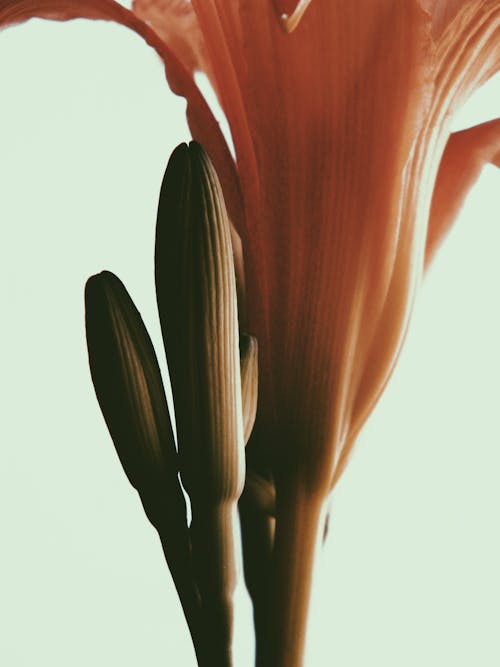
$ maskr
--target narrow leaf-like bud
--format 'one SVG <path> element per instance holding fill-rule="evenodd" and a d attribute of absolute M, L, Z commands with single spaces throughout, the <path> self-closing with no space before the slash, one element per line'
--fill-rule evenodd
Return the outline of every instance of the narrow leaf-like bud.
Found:
<path fill-rule="evenodd" d="M 258 348 L 257 339 L 247 334 L 240 334 L 240 358 L 241 374 L 242 396 L 242 406 L 244 437 L 245 444 L 247 443 L 251 434 L 254 424 L 257 410 L 258 388 Z"/>
<path fill-rule="evenodd" d="M 191 537 L 206 630 L 210 637 L 210 664 L 223 666 L 232 664 L 231 650 L 233 593 L 240 566 L 237 514 L 237 502 L 244 485 L 244 449 L 236 288 L 229 222 L 218 178 L 205 152 L 198 143 L 178 147 L 171 156 L 162 186 L 158 214 L 155 261 L 157 298 L 173 392 L 182 478 L 191 500 L 192 512 Z"/>
<path fill-rule="evenodd" d="M 91 374 L 98 400 L 124 470 L 132 485 L 139 490 L 163 477 L 167 471 L 177 470 L 176 451 L 160 371 L 152 344 L 139 313 L 121 281 L 112 273 L 105 271 L 88 279 L 85 292 L 87 341 Z"/>
<path fill-rule="evenodd" d="M 166 558 L 179 594 L 196 645 L 198 632 L 198 600 L 190 563 L 190 545 L 184 496 L 178 479 L 177 454 L 158 362 L 149 336 L 139 313 L 121 281 L 111 272 L 103 272 L 88 279 L 85 292 L 87 341 L 90 367 L 97 398 L 120 460 L 129 480 L 139 493 L 147 516 L 159 532 Z"/>

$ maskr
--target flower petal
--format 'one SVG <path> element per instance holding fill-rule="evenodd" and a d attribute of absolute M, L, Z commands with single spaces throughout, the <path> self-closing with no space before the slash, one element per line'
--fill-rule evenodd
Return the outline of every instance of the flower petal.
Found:
<path fill-rule="evenodd" d="M 434 80 L 432 99 L 425 122 L 418 136 L 413 157 L 407 166 L 405 176 L 407 195 L 401 190 L 403 207 L 402 220 L 414 217 L 418 222 L 415 229 L 425 229 L 440 161 L 449 136 L 450 119 L 453 113 L 474 91 L 500 68 L 500 3 L 496 0 L 469 0 L 462 3 L 455 3 L 441 34 L 435 30 L 431 73 Z M 407 289 L 408 298 L 405 308 L 400 308 L 402 289 L 407 282 L 409 266 L 413 266 L 413 283 L 418 282 L 426 248 L 422 245 L 420 253 L 418 234 L 412 241 L 406 224 L 400 230 L 398 242 L 399 249 L 382 315 L 370 343 L 371 347 L 365 361 L 363 373 L 357 387 L 348 437 L 336 465 L 334 481 L 338 479 L 344 467 L 356 437 L 381 394 L 394 368 L 408 324 L 413 299 L 411 287 Z M 413 243 L 416 252 L 410 250 Z"/>
<path fill-rule="evenodd" d="M 484 165 L 491 162 L 500 168 L 500 118 L 452 134 L 448 142 L 441 161 L 432 202 L 427 239 L 425 263 L 428 265 L 443 238 L 450 228 L 466 197 L 468 192 L 479 176 Z"/>
<path fill-rule="evenodd" d="M 325 474 L 330 464 L 311 450 L 331 453 L 332 442 L 338 442 L 346 423 L 352 375 L 364 362 L 357 343 L 373 330 L 383 308 L 394 262 L 400 217 L 401 178 L 428 103 L 430 81 L 428 17 L 415 2 L 362 1 L 360 7 L 344 3 L 312 2 L 303 15 L 299 26 L 290 36 L 283 33 L 270 0 L 258 0 L 254 3 L 192 0 L 207 44 L 221 101 L 232 130 L 244 198 L 246 226 L 242 233 L 248 289 L 248 328 L 260 340 L 263 396 L 259 400 L 260 418 L 268 420 L 268 434 L 279 424 L 280 432 L 269 435 L 277 461 L 285 459 L 305 475 Z M 289 460 L 304 448 L 308 449 L 307 465 Z M 317 408 L 333 399 L 332 411 Z M 406 302 L 406 295 L 400 290 L 399 297 Z"/>
<path fill-rule="evenodd" d="M 435 39 L 438 39 L 457 14 L 467 2 L 471 0 L 421 0 L 422 7 L 427 11 L 428 11 L 432 18 L 432 32 Z"/>
<path fill-rule="evenodd" d="M 111 20 L 130 28 L 139 34 L 154 48 L 161 53 L 163 49 L 163 45 L 156 34 L 141 21 L 129 10 L 113 0 L 0 0 L 0 26 L 4 27 L 21 23 L 33 18 L 39 18 L 60 21 L 82 18 L 98 20 Z"/>
<path fill-rule="evenodd" d="M 240 188 L 233 159 L 219 127 L 194 81 L 194 74 L 198 71 L 204 72 L 215 86 L 211 62 L 206 53 L 205 37 L 202 33 L 197 15 L 190 0 L 133 0 L 133 12 L 154 29 L 155 33 L 161 37 L 168 52 L 174 55 L 183 68 L 182 76 L 169 68 L 169 59 L 165 60 L 168 81 L 173 91 L 185 97 L 188 103 L 187 118 L 193 138 L 205 148 L 215 166 L 222 185 L 227 207 L 231 218 L 238 229 L 243 225 L 243 212 Z"/>
<path fill-rule="evenodd" d="M 223 184 L 227 205 L 235 224 L 240 224 L 243 216 L 239 186 L 230 152 L 219 126 L 195 82 L 189 65 L 193 63 L 194 54 L 189 59 L 185 45 L 188 41 L 176 39 L 171 43 L 164 42 L 157 32 L 143 21 L 140 17 L 113 0 L 0 0 L 0 28 L 21 23 L 33 18 L 41 18 L 60 21 L 81 18 L 100 20 L 111 20 L 134 30 L 156 51 L 165 63 L 165 70 L 168 82 L 173 92 L 186 98 L 188 105 L 186 113 L 193 138 L 203 142 L 213 161 Z M 174 25 L 179 25 L 174 11 L 172 18 Z M 169 21 L 171 16 L 166 15 L 164 20 Z"/>
<path fill-rule="evenodd" d="M 153 27 L 164 43 L 169 45 L 183 65 L 191 73 L 198 71 L 205 71 L 206 61 L 204 54 L 204 42 L 192 4 L 185 0 L 134 0 L 132 10 L 136 16 Z"/>
<path fill-rule="evenodd" d="M 468 0 L 468 2 L 453 3 L 456 7 L 452 14 L 453 18 L 436 41 L 436 82 L 432 109 L 433 122 L 437 127 L 454 113 L 478 87 L 484 83 L 500 69 L 500 3 L 496 0 Z"/>

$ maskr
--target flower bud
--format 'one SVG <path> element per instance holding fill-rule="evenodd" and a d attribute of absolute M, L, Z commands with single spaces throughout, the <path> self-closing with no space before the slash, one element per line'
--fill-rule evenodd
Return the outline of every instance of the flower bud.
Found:
<path fill-rule="evenodd" d="M 86 330 L 90 369 L 98 401 L 124 470 L 130 482 L 138 491 L 148 518 L 159 532 L 165 556 L 177 589 L 195 644 L 197 640 L 199 603 L 191 566 L 189 533 L 187 525 L 185 500 L 178 478 L 177 454 L 158 362 L 149 336 L 139 313 L 121 281 L 114 274 L 105 271 L 90 278 L 85 288 Z"/>
<path fill-rule="evenodd" d="M 105 271 L 88 279 L 85 292 L 86 316 L 86 330 L 90 368 L 97 397 L 117 452 L 129 481 L 139 491 L 149 484 L 155 485 L 171 469 L 176 470 L 176 452 L 160 370 L 152 344 L 141 317 L 123 284 L 114 274 Z"/>
<path fill-rule="evenodd" d="M 155 269 L 158 306 L 173 391 L 182 479 L 190 497 L 199 496 L 212 500 L 237 499 L 241 492 L 244 480 L 244 458 L 236 288 L 229 222 L 218 178 L 205 152 L 199 144 L 192 142 L 189 146 L 182 144 L 172 153 L 163 182 L 159 205 L 156 240 Z"/>
<path fill-rule="evenodd" d="M 182 481 L 191 499 L 192 521 L 190 530 L 197 584 L 201 595 L 204 630 L 206 634 L 207 665 L 232 665 L 233 596 L 241 565 L 237 503 L 244 484 L 245 464 L 236 286 L 230 228 L 220 185 L 214 169 L 201 146 L 193 141 L 189 146 L 182 144 L 171 155 L 162 186 L 158 212 L 155 260 L 157 299 L 174 400 Z"/>

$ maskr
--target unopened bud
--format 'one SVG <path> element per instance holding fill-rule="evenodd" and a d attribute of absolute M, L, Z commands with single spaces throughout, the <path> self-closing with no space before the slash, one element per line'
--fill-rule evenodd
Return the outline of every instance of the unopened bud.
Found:
<path fill-rule="evenodd" d="M 163 181 L 158 212 L 155 261 L 156 286 L 159 311 L 174 399 L 182 480 L 192 499 L 197 495 L 214 500 L 237 499 L 243 487 L 244 477 L 244 455 L 240 376 L 236 287 L 229 223 L 218 178 L 208 157 L 200 145 L 193 141 L 189 146 L 182 144 L 172 154 Z"/>

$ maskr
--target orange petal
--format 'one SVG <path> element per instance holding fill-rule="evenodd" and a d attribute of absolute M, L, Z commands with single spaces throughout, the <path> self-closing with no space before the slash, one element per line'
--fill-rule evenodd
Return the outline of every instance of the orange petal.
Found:
<path fill-rule="evenodd" d="M 468 192 L 479 176 L 484 165 L 488 163 L 493 163 L 500 167 L 500 118 L 452 134 L 448 142 L 441 161 L 432 202 L 427 239 L 425 262 L 427 267 L 440 243 L 450 228 L 460 209 L 463 204 Z"/>
<path fill-rule="evenodd" d="M 353 375 L 361 371 L 360 343 L 375 329 L 389 285 L 397 246 L 402 176 L 428 102 L 429 65 L 424 56 L 431 51 L 426 16 L 416 2 L 363 1 L 356 4 L 311 2 L 293 34 L 282 33 L 272 1 L 258 0 L 254 3 L 193 0 L 212 64 L 220 100 L 230 123 L 244 199 L 246 226 L 242 233 L 247 279 L 248 326 L 262 347 L 262 391 L 259 419 L 279 425 L 280 433 L 270 437 L 276 458 L 290 457 L 306 447 L 308 465 L 289 462 L 307 475 L 326 470 L 332 445 L 344 427 Z M 413 226 L 411 215 L 404 223 Z M 407 299 L 401 289 L 397 297 Z"/>
<path fill-rule="evenodd" d="M 163 49 L 163 44 L 156 34 L 141 21 L 129 10 L 113 0 L 41 0 L 37 1 L 29 0 L 0 0 L 0 26 L 4 27 L 24 22 L 32 18 L 40 18 L 61 21 L 80 18 L 110 20 L 126 26 L 132 29 L 142 36 L 148 43 L 160 53 Z"/>
<path fill-rule="evenodd" d="M 110 20 L 131 28 L 156 50 L 165 63 L 165 69 L 168 82 L 173 92 L 186 98 L 188 105 L 186 113 L 193 138 L 199 140 L 205 147 L 216 167 L 224 188 L 225 197 L 232 219 L 239 224 L 242 218 L 241 196 L 232 158 L 218 124 L 195 83 L 190 65 L 193 65 L 184 46 L 188 40 L 175 39 L 173 43 L 165 43 L 159 34 L 138 16 L 113 0 L 10 0 L 0 0 L 0 27 L 18 24 L 35 17 L 60 21 L 80 18 Z M 179 28 L 179 18 L 173 12 L 173 19 Z M 171 3 L 173 11 L 177 3 Z"/>
<path fill-rule="evenodd" d="M 239 183 L 232 157 L 218 125 L 194 81 L 194 73 L 201 71 L 207 75 L 216 91 L 217 88 L 216 78 L 213 73 L 211 60 L 207 55 L 205 36 L 202 32 L 197 14 L 192 3 L 185 0 L 133 0 L 133 12 L 153 28 L 163 41 L 169 53 L 174 54 L 184 70 L 180 81 L 176 72 L 170 72 L 168 59 L 166 59 L 168 81 L 174 92 L 185 97 L 188 101 L 187 118 L 193 139 L 201 143 L 213 162 L 222 185 L 226 203 L 231 219 L 238 229 L 243 225 L 243 210 Z"/>
<path fill-rule="evenodd" d="M 204 54 L 204 42 L 192 4 L 183 0 L 134 0 L 132 7 L 133 12 L 141 19 L 152 26 L 155 31 L 161 38 L 171 48 L 187 70 L 192 73 L 199 71 L 205 71 L 206 61 Z"/>
<path fill-rule="evenodd" d="M 427 11 L 428 11 L 432 18 L 432 31 L 434 38 L 438 39 L 457 14 L 467 2 L 471 0 L 421 0 L 422 7 Z"/>
<path fill-rule="evenodd" d="M 447 18 L 442 20 L 441 30 L 435 34 L 436 46 L 435 87 L 433 103 L 433 119 L 436 127 L 445 121 L 445 117 L 454 113 L 478 87 L 484 83 L 500 69 L 500 3 L 496 0 L 471 0 L 460 2 L 455 1 L 450 3 L 454 10 L 444 12 Z"/>

